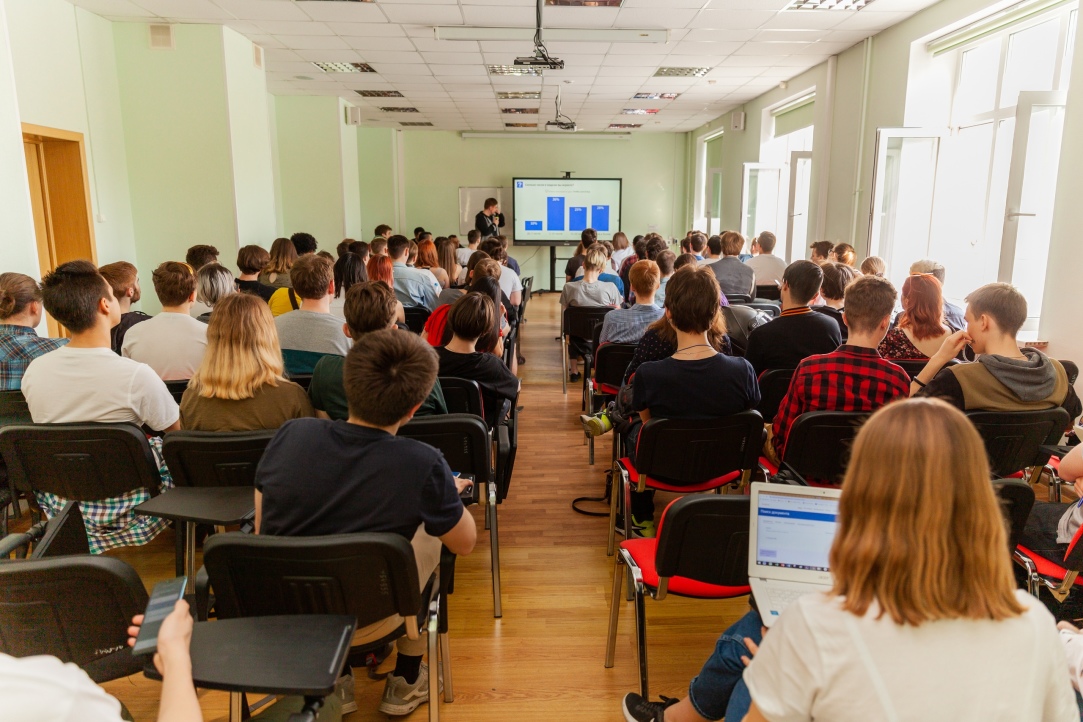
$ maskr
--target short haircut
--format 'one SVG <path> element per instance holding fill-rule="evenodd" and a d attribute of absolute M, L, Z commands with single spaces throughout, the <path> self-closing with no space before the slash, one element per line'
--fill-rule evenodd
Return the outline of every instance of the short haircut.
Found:
<path fill-rule="evenodd" d="M 385 224 L 377 225 L 374 231 L 374 236 L 382 236 L 386 233 L 391 231 L 392 227 Z"/>
<path fill-rule="evenodd" d="M 189 248 L 186 254 L 185 261 L 193 270 L 197 271 L 205 265 L 209 263 L 217 261 L 220 252 L 215 247 L 208 245 L 196 245 Z"/>
<path fill-rule="evenodd" d="M 426 231 L 425 230 L 424 228 L 420 226 L 414 228 L 414 237 L 416 238 Z"/>
<path fill-rule="evenodd" d="M 721 241 L 722 251 L 725 256 L 735 256 L 739 255 L 745 244 L 745 239 L 737 231 L 726 231 L 721 236 Z"/>
<path fill-rule="evenodd" d="M 634 263 L 629 270 L 629 283 L 637 297 L 649 295 L 657 290 L 660 284 L 661 272 L 656 262 L 648 260 L 641 260 Z"/>
<path fill-rule="evenodd" d="M 815 255 L 826 259 L 835 246 L 829 241 L 818 241 L 811 244 L 810 247 Z"/>
<path fill-rule="evenodd" d="M 369 250 L 372 255 L 382 255 L 386 250 L 388 246 L 388 242 L 387 239 L 381 238 L 374 238 L 369 245 Z"/>
<path fill-rule="evenodd" d="M 477 265 L 483 260 L 491 260 L 491 257 L 483 251 L 478 250 L 472 252 L 469 258 L 466 266 L 468 273 L 474 271 Z"/>
<path fill-rule="evenodd" d="M 861 276 L 845 289 L 845 321 L 851 333 L 866 333 L 874 330 L 892 315 L 897 297 L 896 289 L 887 279 L 875 276 Z"/>
<path fill-rule="evenodd" d="M 690 247 L 695 254 L 702 254 L 707 245 L 708 239 L 706 235 L 697 232 L 692 235 L 690 239 Z"/>
<path fill-rule="evenodd" d="M 47 312 L 72 333 L 79 333 L 94 327 L 101 298 L 112 298 L 112 291 L 109 285 L 91 262 L 84 260 L 77 260 L 62 264 L 44 276 L 42 283 L 43 304 Z"/>
<path fill-rule="evenodd" d="M 37 281 L 26 275 L 14 272 L 0 273 L 0 319 L 6 319 L 12 316 L 23 312 L 31 302 L 42 300 L 41 289 Z"/>
<path fill-rule="evenodd" d="M 497 199 L 489 197 L 485 200 L 484 205 L 484 209 L 486 210 L 490 208 L 494 207 L 498 205 Z"/>
<path fill-rule="evenodd" d="M 658 255 L 669 248 L 668 243 L 660 237 L 655 236 L 648 239 L 646 243 L 647 258 L 651 260 L 657 260 Z"/>
<path fill-rule="evenodd" d="M 325 297 L 333 279 L 333 263 L 329 260 L 313 254 L 309 254 L 297 259 L 290 271 L 290 279 L 294 290 L 301 299 L 317 300 Z"/>
<path fill-rule="evenodd" d="M 478 250 L 486 253 L 491 258 L 498 261 L 502 261 L 508 257 L 502 245 L 495 237 L 488 237 L 479 244 Z"/>
<path fill-rule="evenodd" d="M 401 235 L 393 235 L 387 241 L 387 252 L 390 257 L 395 258 L 400 258 L 405 255 L 408 254 L 411 242 L 411 240 Z"/>
<path fill-rule="evenodd" d="M 718 281 L 710 268 L 687 268 L 673 275 L 667 285 L 664 305 L 669 313 L 669 321 L 674 328 L 685 333 L 702 333 L 710 329 L 720 311 L 721 293 Z"/>
<path fill-rule="evenodd" d="M 633 249 L 636 257 L 641 260 L 647 260 L 647 243 L 645 239 L 641 237 L 638 237 L 633 243 Z"/>
<path fill-rule="evenodd" d="M 237 259 L 237 266 L 241 273 L 248 274 L 258 274 L 270 263 L 270 255 L 268 251 L 261 246 L 253 244 L 245 246 L 239 249 Z"/>
<path fill-rule="evenodd" d="M 229 269 L 215 262 L 206 264 L 197 271 L 197 298 L 206 305 L 213 307 L 221 300 L 236 291 L 233 274 Z"/>
<path fill-rule="evenodd" d="M 394 322 L 397 309 L 397 296 L 384 282 L 365 281 L 351 286 L 347 292 L 343 312 L 346 323 L 355 342 L 365 334 L 389 328 Z"/>
<path fill-rule="evenodd" d="M 860 266 L 860 270 L 863 274 L 870 275 L 883 276 L 886 271 L 886 264 L 884 260 L 877 256 L 871 256 L 864 259 Z"/>
<path fill-rule="evenodd" d="M 394 329 L 387 329 L 363 335 L 349 351 L 344 362 L 343 381 L 350 416 L 378 426 L 389 426 L 401 421 L 428 396 L 435 382 L 439 365 L 435 351 L 419 336 Z"/>
<path fill-rule="evenodd" d="M 349 244 L 348 251 L 360 257 L 364 261 L 370 253 L 370 247 L 368 243 L 361 241 L 354 241 L 353 243 Z"/>
<path fill-rule="evenodd" d="M 342 258 L 345 254 L 349 252 L 349 246 L 357 241 L 355 239 L 347 238 L 342 241 L 336 246 L 336 251 L 337 255 L 336 258 Z"/>
<path fill-rule="evenodd" d="M 298 255 L 302 255 L 314 253 L 317 249 L 317 242 L 314 236 L 306 232 L 296 232 L 289 238 L 296 250 Z"/>
<path fill-rule="evenodd" d="M 481 238 L 481 234 L 479 230 L 474 229 L 467 232 L 467 239 L 468 245 L 473 245 L 479 242 Z"/>
<path fill-rule="evenodd" d="M 502 265 L 497 261 L 488 257 L 478 259 L 473 268 L 472 280 L 476 280 L 483 277 L 490 277 L 495 279 L 499 279 L 502 273 Z"/>
<path fill-rule="evenodd" d="M 487 333 L 493 326 L 496 311 L 493 299 L 481 293 L 472 292 L 466 294 L 455 301 L 449 312 L 447 321 L 455 335 L 465 340 L 477 340 Z"/>
<path fill-rule="evenodd" d="M 185 263 L 173 261 L 167 261 L 158 266 L 152 274 L 153 283 L 158 299 L 164 307 L 175 307 L 187 302 L 192 295 L 196 291 L 197 281 L 193 268 Z"/>
<path fill-rule="evenodd" d="M 319 251 L 316 255 L 324 258 L 334 263 L 337 257 L 327 251 L 323 250 L 324 251 Z"/>
<path fill-rule="evenodd" d="M 983 286 L 970 293 L 966 298 L 972 316 L 988 315 L 994 320 L 1001 331 L 1014 337 L 1027 320 L 1027 300 L 1013 285 L 1006 283 L 992 283 Z"/>
<path fill-rule="evenodd" d="M 921 259 L 911 264 L 910 271 L 911 274 L 920 273 L 927 273 L 933 275 L 943 286 L 945 279 L 945 267 L 937 261 L 930 259 Z"/>
<path fill-rule="evenodd" d="M 821 266 L 823 277 L 821 288 L 821 294 L 825 299 L 836 300 L 843 300 L 846 289 L 858 275 L 853 268 L 845 264 L 836 262 L 828 262 Z"/>
<path fill-rule="evenodd" d="M 757 239 L 757 243 L 762 251 L 769 254 L 773 252 L 777 242 L 776 236 L 771 232 L 765 231 L 760 233 Z"/>
<path fill-rule="evenodd" d="M 581 233 L 581 243 L 585 248 L 597 240 L 597 232 L 592 228 L 586 228 Z"/>
<path fill-rule="evenodd" d="M 608 258 L 603 245 L 595 243 L 586 249 L 584 264 L 584 270 L 603 270 L 607 264 Z"/>
<path fill-rule="evenodd" d="M 681 253 L 676 259 L 673 265 L 674 271 L 679 270 L 685 267 L 690 266 L 694 268 L 698 266 L 698 262 L 694 254 L 690 253 Z"/>
<path fill-rule="evenodd" d="M 99 267 L 98 271 L 110 286 L 115 297 L 119 299 L 125 296 L 129 288 L 135 288 L 138 276 L 138 271 L 135 265 L 125 261 L 119 261 Z"/>
<path fill-rule="evenodd" d="M 722 251 L 721 237 L 717 235 L 713 235 L 708 238 L 707 245 L 709 252 L 714 255 L 721 255 Z"/>
<path fill-rule="evenodd" d="M 667 249 L 660 252 L 654 260 L 658 266 L 662 277 L 673 275 L 676 256 L 672 251 Z"/>
<path fill-rule="evenodd" d="M 427 240 L 432 240 L 433 236 L 431 232 L 423 231 L 418 235 L 417 240 L 419 244 Z"/>
<path fill-rule="evenodd" d="M 818 264 L 808 260 L 797 260 L 788 265 L 783 274 L 783 282 L 787 284 L 793 301 L 799 304 L 807 304 L 819 293 L 824 277 L 824 273 Z"/>

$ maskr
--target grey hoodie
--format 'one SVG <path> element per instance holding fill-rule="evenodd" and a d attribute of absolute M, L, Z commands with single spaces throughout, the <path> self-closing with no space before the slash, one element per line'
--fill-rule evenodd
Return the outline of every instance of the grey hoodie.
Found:
<path fill-rule="evenodd" d="M 993 354 L 984 354 L 978 357 L 977 362 L 982 364 L 990 373 L 995 378 L 1022 401 L 1039 401 L 1045 399 L 1053 392 L 1057 379 L 1055 367 L 1045 355 L 1033 348 L 1024 348 L 1020 351 L 1026 356 L 1025 360 L 1015 359 Z"/>

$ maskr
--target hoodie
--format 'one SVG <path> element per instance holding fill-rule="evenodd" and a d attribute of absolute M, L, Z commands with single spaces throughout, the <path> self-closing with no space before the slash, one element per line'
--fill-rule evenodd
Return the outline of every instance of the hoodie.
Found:
<path fill-rule="evenodd" d="M 989 354 L 980 356 L 976 361 L 985 367 L 994 378 L 1010 390 L 1019 400 L 1029 402 L 1044 400 L 1052 394 L 1057 384 L 1058 370 L 1044 354 L 1034 348 L 1025 348 L 1020 351 L 1026 356 L 1024 360 Z"/>

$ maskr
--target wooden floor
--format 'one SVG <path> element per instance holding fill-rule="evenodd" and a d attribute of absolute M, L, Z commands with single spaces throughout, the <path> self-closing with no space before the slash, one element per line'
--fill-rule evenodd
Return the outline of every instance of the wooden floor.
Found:
<path fill-rule="evenodd" d="M 488 535 L 481 530 L 479 508 L 472 509 L 479 522 L 479 543 L 472 555 L 459 559 L 455 593 L 450 600 L 450 640 L 456 701 L 442 706 L 442 719 L 452 722 L 485 721 L 619 720 L 621 696 L 638 688 L 632 604 L 623 603 L 615 668 L 603 668 L 613 565 L 605 553 L 607 519 L 581 516 L 569 508 L 572 497 L 601 495 L 610 451 L 608 443 L 599 444 L 597 464 L 589 467 L 580 425 L 578 388 L 562 395 L 557 296 L 546 294 L 532 298 L 521 349 L 528 362 L 519 368 L 523 381 L 520 441 L 513 484 L 499 512 L 503 590 L 503 619 L 493 619 Z M 663 603 L 647 602 L 651 695 L 684 696 L 689 682 L 709 654 L 720 632 L 748 610 L 745 599 L 708 603 L 669 596 Z M 136 566 L 148 588 L 173 574 L 173 536 L 169 530 L 148 546 L 111 552 Z M 127 705 L 137 722 L 155 720 L 160 686 L 140 676 L 107 683 L 104 687 Z M 350 722 L 388 719 L 376 711 L 383 683 L 371 681 L 359 671 L 356 690 L 359 711 L 344 718 Z M 200 695 L 206 720 L 227 720 L 227 695 L 205 691 Z M 423 705 L 411 718 L 424 719 L 428 710 Z"/>

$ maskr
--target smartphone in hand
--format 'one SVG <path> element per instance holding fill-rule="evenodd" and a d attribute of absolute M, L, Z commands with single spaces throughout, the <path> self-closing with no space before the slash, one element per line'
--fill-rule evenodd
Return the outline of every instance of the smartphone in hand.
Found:
<path fill-rule="evenodd" d="M 157 650 L 157 643 L 158 633 L 163 621 L 173 610 L 177 601 L 183 598 L 187 582 L 187 577 L 183 576 L 175 579 L 163 581 L 155 585 L 151 595 L 145 612 L 144 619 L 132 650 L 135 655 L 152 654 Z"/>

